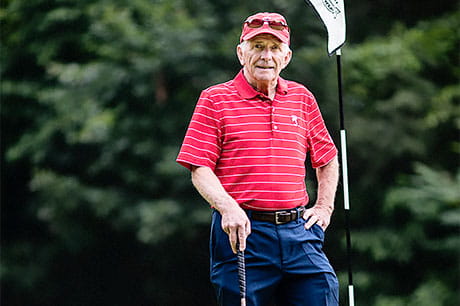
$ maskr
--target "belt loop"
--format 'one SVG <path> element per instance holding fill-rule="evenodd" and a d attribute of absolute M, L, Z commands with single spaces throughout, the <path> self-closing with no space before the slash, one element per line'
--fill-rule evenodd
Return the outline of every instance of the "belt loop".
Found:
<path fill-rule="evenodd" d="M 300 220 L 300 218 L 304 217 L 303 216 L 304 208 L 305 207 L 301 206 L 297 208 L 297 219 Z"/>

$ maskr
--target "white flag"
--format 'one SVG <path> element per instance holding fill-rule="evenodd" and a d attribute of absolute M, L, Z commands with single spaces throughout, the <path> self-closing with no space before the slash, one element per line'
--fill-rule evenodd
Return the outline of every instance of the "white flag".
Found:
<path fill-rule="evenodd" d="M 320 17 L 324 24 L 327 30 L 328 34 L 328 54 L 331 55 L 344 44 L 345 40 L 346 26 L 345 20 L 344 1 L 342 0 L 304 0 L 313 6 L 316 12 Z"/>

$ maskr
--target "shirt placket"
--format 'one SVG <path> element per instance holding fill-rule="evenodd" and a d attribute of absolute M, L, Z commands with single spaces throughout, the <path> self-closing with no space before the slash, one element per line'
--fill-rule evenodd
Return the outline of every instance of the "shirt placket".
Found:
<path fill-rule="evenodd" d="M 271 113 L 270 114 L 271 133 L 273 137 L 279 131 L 280 127 L 280 126 L 276 120 L 276 118 L 277 104 L 274 102 L 276 101 L 271 101 L 270 108 Z"/>

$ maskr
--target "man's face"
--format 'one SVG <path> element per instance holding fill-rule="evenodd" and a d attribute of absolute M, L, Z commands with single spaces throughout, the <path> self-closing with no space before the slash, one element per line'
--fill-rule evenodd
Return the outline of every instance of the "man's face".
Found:
<path fill-rule="evenodd" d="M 275 37 L 269 34 L 263 34 L 255 37 L 247 42 L 245 47 L 238 46 L 237 51 L 240 62 L 244 67 L 245 75 L 250 83 L 257 82 L 276 82 L 282 69 L 286 67 L 290 60 L 292 54 L 290 50 L 283 50 L 282 43 Z"/>

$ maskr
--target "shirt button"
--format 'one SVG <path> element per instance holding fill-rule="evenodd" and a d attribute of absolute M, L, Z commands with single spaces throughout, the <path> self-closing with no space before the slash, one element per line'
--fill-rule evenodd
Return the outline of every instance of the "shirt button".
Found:
<path fill-rule="evenodd" d="M 278 128 L 278 126 L 276 125 L 274 125 L 274 129 L 277 130 Z"/>

